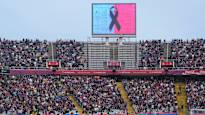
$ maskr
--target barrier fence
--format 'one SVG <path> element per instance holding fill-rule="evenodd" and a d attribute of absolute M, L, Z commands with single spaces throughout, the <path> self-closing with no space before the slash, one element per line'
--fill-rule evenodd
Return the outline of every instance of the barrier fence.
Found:
<path fill-rule="evenodd" d="M 85 76 L 152 76 L 175 75 L 205 75 L 205 70 L 161 70 L 163 69 L 159 70 L 115 70 L 117 71 L 109 70 L 60 70 L 42 69 L 10 69 L 9 74 L 10 75 L 68 75 Z"/>

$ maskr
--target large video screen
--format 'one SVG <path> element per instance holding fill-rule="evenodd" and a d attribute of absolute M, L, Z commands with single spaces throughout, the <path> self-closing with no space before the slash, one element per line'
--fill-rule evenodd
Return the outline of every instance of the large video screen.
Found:
<path fill-rule="evenodd" d="M 92 4 L 92 35 L 96 36 L 99 35 L 136 35 L 136 4 L 134 3 L 96 3 Z"/>

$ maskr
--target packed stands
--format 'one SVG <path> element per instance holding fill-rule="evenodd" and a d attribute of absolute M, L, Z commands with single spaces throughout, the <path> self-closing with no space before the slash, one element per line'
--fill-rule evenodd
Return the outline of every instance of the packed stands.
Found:
<path fill-rule="evenodd" d="M 164 49 L 165 41 L 157 40 L 149 40 L 139 42 L 139 50 L 134 53 L 140 53 L 139 58 L 139 62 L 137 66 L 139 68 L 145 69 L 150 68 L 154 69 L 160 67 L 160 60 L 165 52 L 170 53 L 168 59 L 174 61 L 174 66 L 177 68 L 187 68 L 187 67 L 191 68 L 195 67 L 199 68 L 203 68 L 205 64 L 205 44 L 204 46 L 205 40 L 203 39 L 192 39 L 191 41 L 187 40 L 175 39 L 168 44 L 170 45 L 168 51 Z M 29 39 L 15 40 L 0 39 L 0 57 L 1 55 L 0 65 L 1 67 L 20 68 L 46 68 L 46 61 L 49 57 L 49 45 L 48 41 L 32 40 Z M 56 46 L 55 52 L 51 51 L 55 54 L 54 58 L 60 62 L 62 68 L 69 69 L 83 69 L 86 61 L 85 54 L 86 53 L 83 49 L 84 45 L 82 42 L 78 42 L 74 40 L 58 40 L 52 43 Z"/>
<path fill-rule="evenodd" d="M 200 68 L 205 66 L 205 40 L 203 39 L 193 39 L 189 41 L 188 39 L 187 41 L 180 39 L 174 39 L 176 40 L 172 40 L 171 45 L 171 50 L 172 54 L 171 55 L 171 59 L 175 60 L 175 67 L 182 67 L 180 68 L 187 67 L 192 68 L 196 67 Z"/>
<path fill-rule="evenodd" d="M 160 58 L 163 54 L 163 52 L 162 41 L 160 40 L 154 40 L 150 41 L 146 40 L 147 41 L 140 41 L 139 49 L 141 53 L 140 58 L 141 58 L 139 63 L 139 67 L 144 68 L 159 68 L 160 62 Z"/>
<path fill-rule="evenodd" d="M 116 86 L 116 80 L 120 74 L 120 78 L 130 74 L 133 78 L 129 79 L 123 78 L 123 84 L 130 100 L 136 113 L 159 112 L 176 114 L 179 109 L 176 103 L 174 79 L 165 77 L 168 75 L 170 76 L 175 75 L 204 75 L 205 72 L 202 69 L 205 63 L 205 50 L 204 39 L 194 39 L 190 41 L 186 41 L 178 39 L 172 41 L 168 44 L 171 49 L 164 50 L 164 43 L 160 40 L 141 41 L 139 44 L 139 49 L 140 55 L 139 66 L 140 69 L 146 69 L 149 71 L 141 70 L 106 70 L 110 72 L 102 71 L 90 70 L 92 74 L 97 73 L 97 75 L 107 76 L 108 77 L 90 76 L 88 71 L 81 71 L 84 67 L 85 59 L 84 44 L 73 40 L 59 40 L 53 43 L 56 49 L 51 52 L 55 54 L 55 60 L 59 60 L 62 68 L 58 72 L 58 67 L 54 72 L 51 68 L 46 68 L 46 62 L 49 58 L 49 43 L 45 41 L 24 39 L 20 40 L 12 40 L 0 39 L 0 68 L 3 67 L 18 68 L 25 69 L 22 72 L 14 71 L 12 76 L 0 75 L 0 114 L 13 114 L 22 113 L 26 114 L 37 113 L 56 113 L 63 114 L 71 112 L 77 113 L 74 106 L 69 98 L 70 94 L 74 97 L 84 112 L 89 114 L 94 113 L 126 113 L 126 106 Z M 186 82 L 186 90 L 185 95 L 189 99 L 187 100 L 189 110 L 194 109 L 205 109 L 205 84 L 204 80 L 188 79 Z M 202 70 L 173 70 L 169 70 L 159 69 L 160 63 L 161 57 L 163 57 L 164 51 L 169 51 L 170 54 L 168 58 L 174 61 L 174 66 L 177 68 L 199 68 Z M 37 72 L 32 70 L 27 70 L 24 68 L 36 68 L 41 69 Z M 162 75 L 159 77 L 153 77 L 149 74 Z M 28 74 L 30 73 L 38 75 L 23 75 L 21 74 Z M 115 75 L 116 79 L 110 77 L 110 75 Z M 141 75 L 147 75 L 147 77 L 141 77 Z M 48 73 L 50 75 L 39 75 Z M 153 71 L 152 69 L 158 69 L 160 70 Z M 65 76 L 60 76 L 57 74 L 62 74 Z M 66 69 L 71 69 L 74 71 L 66 70 Z M 81 75 L 80 77 L 73 74 Z"/>
<path fill-rule="evenodd" d="M 41 114 L 50 113 L 60 114 L 64 113 L 77 113 L 72 103 L 69 99 L 69 95 L 74 95 L 78 102 L 84 109 L 84 113 L 102 113 L 100 112 L 109 113 L 122 113 L 126 111 L 126 106 L 123 101 L 119 92 L 116 87 L 116 81 L 110 78 L 97 78 L 81 76 L 79 77 L 62 76 L 40 75 L 25 75 L 9 76 L 3 75 L 5 76 L 0 76 L 0 114 L 21 114 L 19 113 L 26 114 L 37 113 Z"/>
<path fill-rule="evenodd" d="M 79 103 L 87 113 L 105 112 L 117 112 L 122 111 L 124 112 L 126 108 L 126 106 L 122 99 L 120 94 L 116 86 L 116 82 L 114 79 L 101 77 L 90 77 L 82 76 L 80 77 L 69 77 L 69 79 L 67 79 L 67 83 L 68 87 L 70 87 L 72 92 Z"/>
<path fill-rule="evenodd" d="M 160 40 L 140 41 L 139 45 L 140 55 L 141 60 L 139 62 L 139 67 L 144 68 L 153 68 L 160 67 L 160 59 L 165 56 L 163 56 L 164 51 L 168 51 L 165 53 L 169 54 L 169 55 L 168 59 L 174 61 L 174 66 L 177 68 L 203 68 L 205 65 L 205 40 L 203 39 L 181 40 L 183 39 L 174 39 L 170 42 L 168 42 L 170 46 L 170 49 L 166 50 L 165 50 L 163 46 L 165 46 L 165 41 L 163 42 Z"/>
<path fill-rule="evenodd" d="M 205 80 L 201 79 L 203 80 L 199 79 L 198 80 L 196 79 L 189 79 L 186 81 L 186 85 L 187 97 L 188 97 L 187 101 L 189 109 L 189 110 L 194 109 L 205 109 Z"/>
<path fill-rule="evenodd" d="M 29 114 L 36 113 L 36 112 L 40 114 L 52 113 L 59 114 L 71 112 L 76 113 L 74 106 L 68 97 L 68 87 L 66 87 L 64 77 L 54 76 L 41 76 L 29 75 L 27 76 L 0 76 L 0 114 L 9 114 L 7 115 L 16 114 Z"/>
<path fill-rule="evenodd" d="M 56 58 L 61 61 L 61 66 L 67 69 L 83 69 L 85 60 L 86 59 L 82 56 L 84 55 L 83 48 L 83 44 L 74 40 L 62 41 L 64 40 L 59 40 L 55 42 L 56 46 Z"/>
<path fill-rule="evenodd" d="M 80 76 L 76 77 L 72 76 L 59 76 L 43 75 L 5 76 L 0 76 L 0 114 L 6 113 L 7 114 L 16 114 L 20 113 L 25 114 L 37 113 L 41 114 L 50 113 L 60 114 L 64 113 L 77 113 L 72 102 L 68 99 L 69 95 L 72 95 L 76 98 L 79 105 L 83 107 L 85 113 L 122 113 L 126 113 L 126 104 L 124 103 L 118 90 L 116 87 L 116 82 L 114 79 L 105 77 L 98 77 Z M 158 112 L 170 114 L 173 113 L 175 115 L 176 111 L 176 106 L 173 88 L 174 85 L 172 80 L 146 79 L 139 78 L 141 79 L 124 80 L 123 82 L 131 100 L 137 113 Z"/>
<path fill-rule="evenodd" d="M 174 89 L 174 84 L 173 80 L 169 79 L 165 79 L 147 78 L 135 78 L 137 79 L 125 80 L 123 81 L 124 85 L 129 97 L 133 104 L 133 106 L 135 110 L 137 113 L 156 112 L 176 112 L 177 105 L 176 104 L 176 99 Z"/>
<path fill-rule="evenodd" d="M 48 43 L 47 41 L 33 40 L 26 39 L 18 40 L 12 40 L 0 39 L 0 58 L 1 56 L 0 62 L 0 66 L 4 67 L 19 68 L 37 68 L 46 67 L 46 61 L 48 58 Z"/>

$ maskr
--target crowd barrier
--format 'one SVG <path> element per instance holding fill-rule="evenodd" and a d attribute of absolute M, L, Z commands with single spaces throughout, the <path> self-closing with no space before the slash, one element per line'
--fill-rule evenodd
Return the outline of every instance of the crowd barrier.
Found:
<path fill-rule="evenodd" d="M 11 75 L 52 75 L 69 75 L 86 76 L 86 75 L 93 76 L 138 76 L 145 75 L 149 76 L 160 75 L 164 75 L 166 74 L 164 70 L 120 70 L 116 71 L 108 70 L 55 70 L 57 71 L 43 69 L 39 70 L 40 69 L 11 69 L 9 73 Z"/>
<path fill-rule="evenodd" d="M 176 113 L 138 113 L 140 114 L 135 114 L 138 115 L 179 115 Z"/>
<path fill-rule="evenodd" d="M 53 74 L 53 71 L 48 69 L 10 69 L 9 74 L 10 75 L 49 75 Z"/>
<path fill-rule="evenodd" d="M 92 76 L 148 76 L 173 75 L 196 75 L 200 76 L 201 75 L 205 75 L 205 70 L 119 70 L 115 71 L 111 70 L 58 70 L 44 69 L 10 69 L 9 75 L 68 75 L 85 76 L 87 75 Z"/>
<path fill-rule="evenodd" d="M 205 70 L 169 70 L 167 74 L 170 75 L 205 75 Z"/>
<path fill-rule="evenodd" d="M 147 113 L 135 113 L 131 114 L 120 112 L 102 112 L 90 113 L 86 113 L 80 114 L 77 112 L 69 112 L 67 113 L 62 114 L 65 115 L 179 115 L 176 113 L 170 113 L 156 112 L 152 112 L 150 113 L 151 112 Z M 39 113 L 35 112 L 31 114 L 33 114 L 36 115 L 34 114 L 45 115 L 55 115 L 53 114 L 45 113 L 47 114 L 43 113 Z M 21 114 L 17 114 L 20 115 L 26 115 L 22 113 L 19 113 Z M 196 115 L 202 115 L 200 114 L 193 114 Z M 54 113 L 57 114 L 59 113 Z"/>
<path fill-rule="evenodd" d="M 112 113 L 102 113 L 100 112 L 98 113 L 84 114 L 82 115 L 179 115 L 176 113 L 140 113 L 132 114 L 118 113 L 110 112 Z M 79 115 L 81 114 L 75 113 L 71 114 L 68 113 L 64 115 Z"/>
<path fill-rule="evenodd" d="M 119 70 L 115 71 L 111 70 L 56 70 L 56 71 L 49 69 L 10 69 L 9 75 L 68 75 L 85 76 L 87 75 L 92 76 L 148 76 L 173 75 L 205 75 L 205 70 Z"/>

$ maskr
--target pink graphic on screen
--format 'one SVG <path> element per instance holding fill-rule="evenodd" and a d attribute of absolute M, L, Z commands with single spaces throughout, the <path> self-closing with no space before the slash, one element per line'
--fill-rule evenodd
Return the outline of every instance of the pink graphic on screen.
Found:
<path fill-rule="evenodd" d="M 134 3 L 111 3 L 107 4 L 101 3 L 96 3 L 91 7 L 93 8 L 92 13 L 92 31 L 93 35 L 136 35 L 136 4 Z"/>
<path fill-rule="evenodd" d="M 118 30 L 115 25 L 114 29 L 114 34 L 136 34 L 136 13 L 135 15 L 136 11 L 135 12 L 136 8 L 136 5 L 132 4 L 115 4 L 114 6 L 118 11 L 119 13 L 117 19 L 119 21 L 121 28 L 118 32 Z"/>

